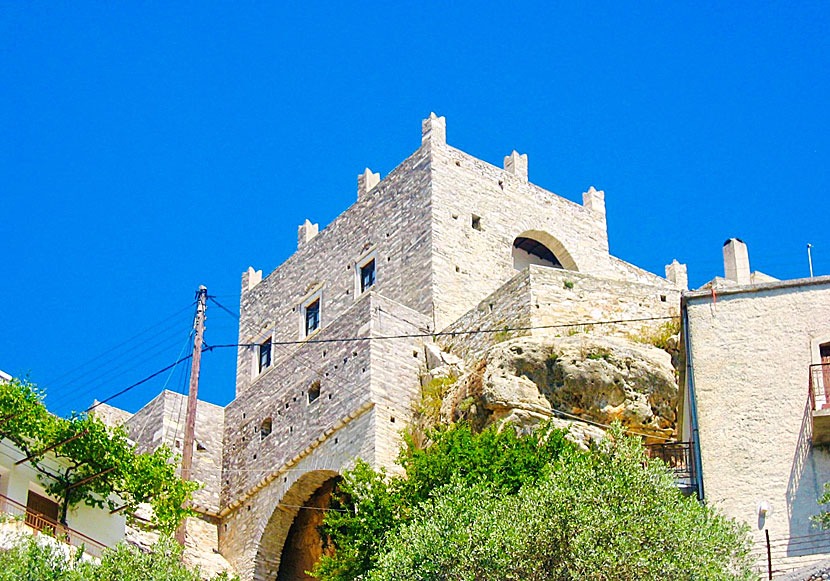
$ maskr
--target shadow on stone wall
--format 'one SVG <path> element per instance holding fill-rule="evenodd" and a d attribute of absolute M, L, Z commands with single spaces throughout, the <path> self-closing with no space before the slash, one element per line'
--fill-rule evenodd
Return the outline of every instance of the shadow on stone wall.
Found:
<path fill-rule="evenodd" d="M 797 444 L 795 450 L 786 494 L 787 508 L 787 517 L 789 521 L 790 537 L 787 541 L 786 557 L 796 557 L 827 553 L 830 546 L 830 533 L 821 530 L 810 520 L 811 516 L 817 514 L 821 508 L 817 501 L 823 493 L 824 483 L 830 481 L 830 449 L 826 446 L 817 447 L 812 444 L 812 408 L 809 398 L 805 405 Z M 763 527 L 763 522 L 759 520 L 759 526 Z"/>

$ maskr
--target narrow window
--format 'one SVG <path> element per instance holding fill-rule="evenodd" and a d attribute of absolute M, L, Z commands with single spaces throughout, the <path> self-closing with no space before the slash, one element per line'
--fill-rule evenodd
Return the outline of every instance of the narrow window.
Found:
<path fill-rule="evenodd" d="M 259 346 L 259 372 L 262 372 L 271 365 L 271 359 L 272 341 L 270 337 Z"/>
<path fill-rule="evenodd" d="M 319 327 L 320 303 L 319 298 L 305 307 L 305 332 L 307 336 L 316 331 Z"/>
<path fill-rule="evenodd" d="M 308 392 L 308 403 L 311 404 L 319 398 L 320 394 L 320 381 L 315 381 L 310 385 Z"/>
<path fill-rule="evenodd" d="M 373 259 L 360 268 L 360 277 L 361 293 L 364 292 L 375 283 L 375 260 Z"/>
<path fill-rule="evenodd" d="M 478 215 L 473 214 L 472 217 L 471 225 L 473 229 L 481 231 L 482 230 L 481 221 L 481 217 L 477 216 Z"/>
<path fill-rule="evenodd" d="M 261 440 L 264 440 L 272 431 L 272 421 L 270 417 L 262 421 L 260 432 Z"/>

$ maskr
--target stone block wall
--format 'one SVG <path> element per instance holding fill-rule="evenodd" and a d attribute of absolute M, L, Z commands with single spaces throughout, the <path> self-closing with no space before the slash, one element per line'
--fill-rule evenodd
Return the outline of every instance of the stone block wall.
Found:
<path fill-rule="evenodd" d="M 367 404 L 350 414 L 332 435 L 301 451 L 294 460 L 281 466 L 274 466 L 275 473 L 263 481 L 250 494 L 239 498 L 241 502 L 224 510 L 219 528 L 219 549 L 243 580 L 273 581 L 277 576 L 283 544 L 293 521 L 303 504 L 323 482 L 353 465 L 354 458 L 373 458 L 375 441 L 371 436 L 375 422 L 375 411 L 371 404 Z"/>
<path fill-rule="evenodd" d="M 193 493 L 194 508 L 202 512 L 216 514 L 220 507 L 220 488 L 223 452 L 223 440 L 224 408 L 199 400 L 197 404 L 193 461 L 193 479 L 203 484 L 203 488 Z M 166 389 L 123 423 L 130 436 L 136 443 L 139 452 L 151 452 L 163 444 L 178 454 L 182 453 L 187 405 L 187 396 Z"/>
<path fill-rule="evenodd" d="M 623 337 L 646 336 L 669 320 L 662 317 L 679 317 L 680 291 L 670 283 L 655 276 L 664 284 L 658 285 L 629 282 L 547 267 L 531 265 L 442 331 L 439 343 L 445 348 L 466 359 L 475 358 L 497 342 L 523 335 L 566 336 L 578 333 L 593 333 Z M 646 319 L 653 317 L 661 317 L 653 321 L 606 323 L 599 325 L 584 325 L 588 322 Z M 475 332 L 482 329 L 493 332 Z"/>
<path fill-rule="evenodd" d="M 411 403 L 419 388 L 418 368 L 423 363 L 422 338 L 336 341 L 337 338 L 427 334 L 430 318 L 371 291 L 360 298 L 349 310 L 306 343 L 285 349 L 280 359 L 257 378 L 243 398 L 238 398 L 227 406 L 225 420 L 223 506 L 236 502 L 270 474 L 293 459 L 311 444 L 330 437 L 348 416 L 369 403 L 376 405 L 389 415 L 383 426 L 383 456 L 389 458 L 389 445 L 397 449 L 397 432 L 405 426 L 411 412 Z M 314 402 L 308 402 L 308 389 L 313 384 L 319 385 L 320 395 Z M 271 433 L 263 438 L 260 429 L 265 419 L 271 419 Z M 370 431 L 364 437 L 374 440 L 379 437 Z M 364 459 L 374 463 L 377 458 L 373 455 Z"/>
<path fill-rule="evenodd" d="M 812 418 L 808 398 L 810 364 L 819 363 L 818 345 L 830 341 L 830 276 L 718 290 L 716 303 L 710 290 L 686 293 L 691 354 L 702 464 L 701 470 L 705 499 L 726 514 L 750 525 L 757 543 L 764 543 L 764 529 L 768 529 L 773 542 L 787 548 L 776 551 L 775 569 L 786 568 L 828 552 L 826 538 L 804 536 L 819 533 L 808 518 L 820 510 L 817 500 L 830 478 L 830 452 L 812 444 Z M 760 503 L 767 503 L 770 509 L 766 516 L 759 514 Z"/>
<path fill-rule="evenodd" d="M 316 291 L 321 293 L 320 324 L 325 327 L 352 307 L 358 298 L 356 262 L 373 250 L 376 254 L 376 281 L 373 290 L 424 314 L 431 314 L 430 276 L 431 244 L 431 203 L 429 193 L 430 164 L 429 145 L 424 145 L 329 225 L 300 247 L 298 251 L 258 284 L 248 288 L 255 279 L 250 274 L 243 275 L 239 343 L 261 342 L 271 335 L 274 341 L 295 341 L 304 339 L 301 320 L 303 301 Z M 248 350 L 243 348 L 238 355 L 237 397 L 253 383 L 253 369 Z"/>
<path fill-rule="evenodd" d="M 607 276 L 615 275 L 609 255 L 605 213 L 585 207 L 549 192 L 527 181 L 527 176 L 496 167 L 448 145 L 432 147 L 433 275 L 432 281 L 436 315 L 436 328 L 444 328 L 516 274 L 512 253 L 514 240 L 523 233 L 544 234 L 546 244 L 567 269 Z M 473 215 L 479 219 L 473 226 Z"/>

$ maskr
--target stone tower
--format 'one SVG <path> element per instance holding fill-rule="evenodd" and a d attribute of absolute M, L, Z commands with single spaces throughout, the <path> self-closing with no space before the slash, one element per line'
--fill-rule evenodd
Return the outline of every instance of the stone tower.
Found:
<path fill-rule="evenodd" d="M 307 219 L 298 229 L 298 251 L 265 278 L 251 267 L 242 277 L 239 340 L 238 360 L 236 398 L 226 407 L 220 524 L 220 550 L 245 579 L 277 579 L 285 545 L 298 512 L 319 488 L 359 457 L 375 465 L 391 466 L 397 454 L 401 429 L 407 425 L 419 394 L 419 372 L 424 363 L 424 345 L 430 333 L 447 328 L 520 273 L 543 267 L 647 288 L 657 302 L 679 298 L 679 286 L 609 255 L 604 193 L 590 188 L 579 205 L 528 182 L 528 158 L 514 151 L 504 159 L 504 167 L 495 167 L 446 144 L 446 120 L 433 114 L 423 121 L 421 146 L 383 179 L 368 169 L 359 176 L 356 202 L 322 231 Z"/>

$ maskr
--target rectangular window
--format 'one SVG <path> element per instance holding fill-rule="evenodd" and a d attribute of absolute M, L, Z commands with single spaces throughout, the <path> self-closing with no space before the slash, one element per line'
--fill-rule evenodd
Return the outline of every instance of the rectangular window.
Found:
<path fill-rule="evenodd" d="M 261 373 L 271 365 L 271 361 L 272 341 L 270 337 L 263 343 L 259 347 L 259 372 Z"/>
<path fill-rule="evenodd" d="M 361 293 L 365 292 L 370 287 L 375 283 L 375 260 L 373 259 L 361 267 L 360 268 L 360 277 Z"/>
<path fill-rule="evenodd" d="M 320 300 L 318 299 L 305 307 L 305 334 L 308 336 L 319 328 L 320 320 Z"/>

